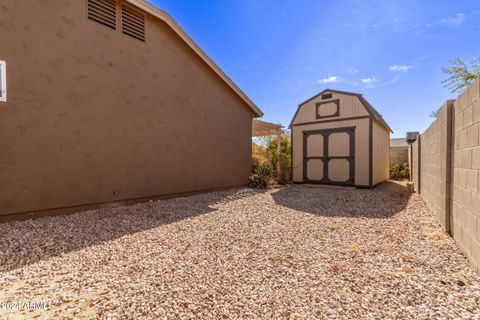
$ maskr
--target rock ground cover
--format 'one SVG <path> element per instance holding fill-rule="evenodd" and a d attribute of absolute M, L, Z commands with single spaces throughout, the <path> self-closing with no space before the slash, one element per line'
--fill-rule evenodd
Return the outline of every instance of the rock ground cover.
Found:
<path fill-rule="evenodd" d="M 381 319 L 417 318 L 436 319 L 480 318 L 480 277 L 474 273 L 452 239 L 442 233 L 437 222 L 418 194 L 409 195 L 400 184 L 389 182 L 372 190 L 301 186 L 294 185 L 265 191 L 246 189 L 238 189 L 113 208 L 104 208 L 74 214 L 0 224 L 0 319 L 31 317 L 60 319 L 65 318 L 142 319 L 157 318 L 276 318 Z M 1 302 L 46 301 L 52 304 L 47 310 L 6 309 Z"/>

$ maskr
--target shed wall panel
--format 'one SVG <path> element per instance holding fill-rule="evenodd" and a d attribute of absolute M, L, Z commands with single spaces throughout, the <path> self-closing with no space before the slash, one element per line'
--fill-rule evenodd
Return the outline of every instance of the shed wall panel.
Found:
<path fill-rule="evenodd" d="M 332 122 L 293 126 L 292 129 L 293 161 L 293 182 L 303 182 L 303 131 L 317 130 L 334 128 L 351 127 L 356 127 L 355 132 L 355 185 L 364 186 L 369 186 L 369 120 L 367 117 L 366 119 L 362 119 L 339 121 Z"/>
<path fill-rule="evenodd" d="M 350 95 L 335 93 L 334 91 L 332 94 L 332 98 L 333 99 L 340 99 L 339 116 L 334 119 L 341 118 L 345 118 L 361 116 L 368 116 L 369 114 L 358 98 L 358 97 Z M 316 102 L 323 102 L 327 101 L 331 99 L 326 100 L 322 100 L 320 96 L 309 101 L 300 107 L 296 116 L 292 124 L 298 124 L 302 123 L 315 121 L 319 120 L 316 115 Z M 327 108 L 331 109 L 331 105 L 329 103 Z"/>
<path fill-rule="evenodd" d="M 308 179 L 313 180 L 321 180 L 323 177 L 323 161 L 320 159 L 312 159 L 307 162 L 308 169 L 307 174 Z"/>
<path fill-rule="evenodd" d="M 318 134 L 313 134 L 307 137 L 307 156 L 311 157 L 315 157 L 315 156 L 319 157 L 324 155 L 324 140 L 322 135 Z"/>
<path fill-rule="evenodd" d="M 348 133 L 342 132 L 337 132 L 339 133 L 334 133 L 330 134 L 329 138 L 328 153 L 329 156 L 349 156 L 350 154 L 350 137 Z"/>
<path fill-rule="evenodd" d="M 330 180 L 338 182 L 345 182 L 349 179 L 349 175 L 350 165 L 348 161 L 349 160 L 341 159 L 334 159 L 329 161 L 328 166 L 328 175 L 330 179 Z"/>
<path fill-rule="evenodd" d="M 388 179 L 389 179 L 390 159 L 390 132 L 381 126 L 375 121 L 373 123 L 372 139 L 373 145 L 373 167 L 372 165 L 373 172 L 372 177 L 373 181 L 373 185 L 378 184 Z"/>

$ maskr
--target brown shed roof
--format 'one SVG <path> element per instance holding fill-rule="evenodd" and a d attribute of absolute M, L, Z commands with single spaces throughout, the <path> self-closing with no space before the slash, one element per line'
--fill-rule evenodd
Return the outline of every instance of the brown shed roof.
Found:
<path fill-rule="evenodd" d="M 224 73 L 222 69 L 211 60 L 207 55 L 188 35 L 175 21 L 170 15 L 143 0 L 124 0 L 142 10 L 163 21 L 188 45 L 230 88 L 249 106 L 254 116 L 259 117 L 263 116 L 263 113 L 233 81 Z"/>
<path fill-rule="evenodd" d="M 253 137 L 264 136 L 272 135 L 281 134 L 283 126 L 281 125 L 267 122 L 256 119 L 253 119 L 252 128 L 252 135 Z"/>
<path fill-rule="evenodd" d="M 326 89 L 312 97 L 299 104 L 296 112 L 289 126 L 291 128 L 293 121 L 302 105 L 318 97 L 327 92 L 331 92 L 341 94 L 356 96 L 358 97 L 363 105 L 370 114 L 378 123 L 391 132 L 393 132 L 389 126 L 378 111 L 364 98 L 362 94 L 350 92 L 335 90 L 330 89 Z"/>

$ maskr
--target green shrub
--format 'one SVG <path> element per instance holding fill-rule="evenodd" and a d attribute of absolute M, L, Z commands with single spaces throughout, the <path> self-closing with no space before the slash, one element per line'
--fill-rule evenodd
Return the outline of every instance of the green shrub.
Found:
<path fill-rule="evenodd" d="M 277 175 L 277 164 L 278 158 L 277 154 L 278 142 L 277 137 L 273 136 L 257 139 L 253 142 L 252 149 L 252 172 L 256 174 L 260 167 L 267 164 L 271 169 L 269 174 L 277 178 L 281 181 L 286 181 L 291 180 L 290 174 L 291 172 L 291 145 L 288 134 L 282 134 L 280 146 L 281 149 L 280 164 L 282 174 L 279 178 Z M 263 170 L 264 168 L 259 169 Z"/>
<path fill-rule="evenodd" d="M 276 184 L 276 180 L 274 177 L 270 176 L 266 176 L 257 174 L 254 174 L 249 177 L 250 181 L 249 185 L 251 188 L 255 188 L 262 189 L 272 187 Z"/>
<path fill-rule="evenodd" d="M 270 164 L 260 164 L 254 168 L 254 174 L 255 174 L 266 177 L 267 176 L 272 176 L 272 178 L 275 174 L 275 172 L 273 168 Z"/>
<path fill-rule="evenodd" d="M 250 177 L 250 187 L 255 188 L 266 188 L 274 186 L 276 183 L 275 172 L 271 165 L 267 163 L 263 163 L 265 164 L 260 164 L 256 166 L 254 164 L 254 173 Z"/>
<path fill-rule="evenodd" d="M 409 167 L 407 163 L 402 163 L 404 164 L 397 164 L 392 167 L 390 171 L 390 176 L 392 179 L 396 179 L 399 180 L 409 178 L 410 173 L 409 171 Z"/>

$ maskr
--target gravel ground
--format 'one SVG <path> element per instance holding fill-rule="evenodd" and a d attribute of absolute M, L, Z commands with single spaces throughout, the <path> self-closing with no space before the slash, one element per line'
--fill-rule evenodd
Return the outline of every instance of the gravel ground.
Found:
<path fill-rule="evenodd" d="M 406 194 L 402 185 L 387 183 L 373 190 L 301 186 L 295 185 L 264 191 L 239 189 L 114 208 L 98 209 L 75 214 L 0 224 L 0 318 L 86 318 L 125 319 L 170 318 L 305 318 L 346 319 L 473 319 L 480 319 L 480 277 L 474 273 L 452 239 L 444 235 L 419 196 Z M 46 301 L 46 310 L 9 309 L 1 302 Z"/>

